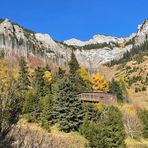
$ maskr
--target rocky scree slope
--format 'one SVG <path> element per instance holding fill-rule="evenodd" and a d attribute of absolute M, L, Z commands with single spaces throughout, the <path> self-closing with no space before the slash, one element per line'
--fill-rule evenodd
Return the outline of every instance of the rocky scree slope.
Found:
<path fill-rule="evenodd" d="M 14 55 L 21 56 L 25 57 L 26 59 L 31 56 L 31 57 L 35 57 L 39 58 L 42 62 L 46 62 L 48 60 L 55 64 L 59 66 L 63 64 L 67 66 L 72 50 L 73 50 L 80 65 L 89 69 L 93 70 L 97 68 L 101 65 L 114 59 L 118 59 L 122 58 L 123 54 L 128 51 L 132 48 L 134 44 L 139 45 L 147 39 L 148 35 L 148 20 L 145 20 L 142 24 L 138 26 L 138 31 L 128 37 L 119 37 L 121 38 L 116 37 L 101 35 L 97 35 L 93 36 L 93 38 L 88 41 L 81 41 L 76 39 L 72 39 L 62 42 L 57 42 L 52 39 L 48 34 L 43 34 L 34 32 L 24 28 L 17 24 L 12 22 L 7 19 L 0 19 L 0 47 L 1 55 L 4 55 L 6 57 L 10 57 Z"/>

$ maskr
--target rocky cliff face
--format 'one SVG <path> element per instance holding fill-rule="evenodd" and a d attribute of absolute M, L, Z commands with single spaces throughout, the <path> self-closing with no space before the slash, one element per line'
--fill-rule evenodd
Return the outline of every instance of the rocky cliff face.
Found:
<path fill-rule="evenodd" d="M 15 55 L 20 56 L 22 56 L 26 58 L 30 56 L 35 57 L 37 57 L 44 62 L 46 60 L 45 59 L 49 58 L 52 61 L 58 65 L 59 64 L 61 64 L 69 60 L 70 56 L 71 50 L 66 50 L 61 48 L 48 34 L 44 34 L 36 33 L 27 29 L 25 29 L 22 27 L 14 23 L 7 19 L 5 19 L 0 21 L 0 50 L 2 55 L 2 53 L 6 56 L 4 57 L 8 57 L 8 58 Z M 68 52 L 69 54 L 66 53 Z"/>
<path fill-rule="evenodd" d="M 135 44 L 138 45 L 142 43 L 146 40 L 148 39 L 148 20 L 145 20 L 142 24 L 138 26 L 138 30 L 136 34 L 135 35 Z"/>
<path fill-rule="evenodd" d="M 66 65 L 70 59 L 71 52 L 73 48 L 77 59 L 80 65 L 90 69 L 96 69 L 99 65 L 103 64 L 112 60 L 121 58 L 126 51 L 130 51 L 134 43 L 137 45 L 145 41 L 148 37 L 148 19 L 143 24 L 139 25 L 137 33 L 135 33 L 128 37 L 121 37 L 121 38 L 109 36 L 101 35 L 97 35 L 93 36 L 93 38 L 88 41 L 81 41 L 76 39 L 72 39 L 68 40 L 63 43 L 56 42 L 47 34 L 36 33 L 29 30 L 25 29 L 17 24 L 14 23 L 7 19 L 3 19 L 5 20 L 0 20 L 0 53 L 5 55 L 5 57 L 10 57 L 14 55 L 21 56 L 28 58 L 29 56 L 36 57 L 44 62 L 48 60 L 47 59 L 59 66 L 62 64 Z"/>
<path fill-rule="evenodd" d="M 63 42 L 68 45 L 79 46 L 83 46 L 91 44 L 95 44 L 110 43 L 112 42 L 117 43 L 123 43 L 128 41 L 134 36 L 132 35 L 128 37 L 118 37 L 120 38 L 116 37 L 103 35 L 97 34 L 99 35 L 94 35 L 93 38 L 87 41 L 82 41 L 72 38 L 74 39 L 70 39 Z"/>

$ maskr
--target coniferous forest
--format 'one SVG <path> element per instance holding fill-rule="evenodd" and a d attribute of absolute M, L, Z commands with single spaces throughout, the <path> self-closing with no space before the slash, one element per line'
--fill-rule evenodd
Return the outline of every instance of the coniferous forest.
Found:
<path fill-rule="evenodd" d="M 135 109 L 131 104 L 124 104 L 127 100 L 128 96 L 127 87 L 127 83 L 122 75 L 118 79 L 114 79 L 110 82 L 107 81 L 104 76 L 98 73 L 92 75 L 88 73 L 88 70 L 79 65 L 74 53 L 72 52 L 68 70 L 60 66 L 56 72 L 52 72 L 49 65 L 35 68 L 31 68 L 27 62 L 23 57 L 19 59 L 19 63 L 13 64 L 3 58 L 0 59 L 0 84 L 1 82 L 0 91 L 0 141 L 1 139 L 0 147 L 3 147 L 3 145 L 7 139 L 7 134 L 11 130 L 12 126 L 16 125 L 19 120 L 23 119 L 30 123 L 35 123 L 50 134 L 53 126 L 54 126 L 60 131 L 67 133 L 76 132 L 82 136 L 87 140 L 85 146 L 94 148 L 112 148 L 125 147 L 126 145 L 125 141 L 128 136 L 134 139 L 141 137 L 148 138 L 148 110 Z M 84 102 L 79 98 L 79 94 L 86 92 L 101 92 L 99 91 L 112 94 L 117 97 L 117 102 L 111 105 L 100 102 L 95 103 L 93 102 Z M 9 144 L 11 141 L 9 138 Z"/>

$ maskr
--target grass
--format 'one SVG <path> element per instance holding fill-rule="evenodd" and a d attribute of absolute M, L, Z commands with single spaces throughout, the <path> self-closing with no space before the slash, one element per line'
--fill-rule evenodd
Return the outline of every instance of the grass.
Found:
<path fill-rule="evenodd" d="M 82 142 L 83 143 L 88 143 L 88 142 L 82 135 L 81 136 L 79 132 L 74 132 L 66 133 L 62 131 L 60 131 L 57 127 L 57 125 L 55 125 L 51 127 L 51 132 L 52 134 L 61 136 L 66 137 L 70 137 L 76 140 L 78 140 Z"/>
<path fill-rule="evenodd" d="M 107 80 L 110 81 L 113 79 L 111 78 L 116 78 L 121 74 L 125 75 L 126 78 L 128 78 L 132 79 L 134 77 L 141 77 L 141 79 L 137 81 L 133 81 L 131 85 L 129 90 L 128 91 L 130 104 L 131 103 L 138 107 L 143 108 L 144 108 L 148 109 L 148 89 L 148 85 L 144 83 L 142 85 L 142 81 L 146 82 L 146 79 L 148 71 L 148 57 L 146 54 L 143 58 L 144 60 L 140 63 L 138 63 L 135 59 L 127 62 L 124 67 L 120 67 L 120 63 L 119 65 L 115 65 L 111 67 L 104 66 L 100 66 L 98 69 L 98 72 L 103 75 L 104 75 Z M 135 88 L 137 87 L 141 89 L 143 88 L 143 85 L 146 89 L 147 88 L 145 91 L 135 92 Z M 129 68 L 130 66 L 130 70 Z"/>
<path fill-rule="evenodd" d="M 129 137 L 125 140 L 125 142 L 127 146 L 127 148 L 148 148 L 148 139 L 146 140 L 147 139 L 142 139 L 142 138 L 138 140 L 133 139 Z"/>
<path fill-rule="evenodd" d="M 80 148 L 84 148 L 85 146 L 88 142 L 79 132 L 75 132 L 65 133 L 64 132 L 59 130 L 57 127 L 57 125 L 51 126 L 51 129 L 49 133 L 47 130 L 46 130 L 40 127 L 39 124 L 35 123 L 28 123 L 26 119 L 22 118 L 21 118 L 18 123 L 17 126 L 18 127 L 24 131 L 28 130 L 29 128 L 30 133 L 34 131 L 35 131 L 41 135 L 40 138 L 41 136 L 52 137 L 52 141 L 53 140 L 55 145 L 58 144 L 59 144 L 59 148 L 61 143 L 61 148 L 64 144 L 64 148 L 75 148 L 79 147 Z M 50 143 L 50 139 L 49 137 L 49 141 Z"/>

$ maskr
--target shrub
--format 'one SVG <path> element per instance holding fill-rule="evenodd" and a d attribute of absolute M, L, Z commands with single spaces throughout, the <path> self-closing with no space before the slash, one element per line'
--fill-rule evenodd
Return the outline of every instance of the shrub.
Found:
<path fill-rule="evenodd" d="M 103 109 L 103 105 L 101 104 L 95 104 L 89 103 L 85 103 L 84 105 L 84 109 L 85 115 L 87 118 L 88 119 L 95 122 L 99 120 L 100 120 L 100 116 Z"/>
<path fill-rule="evenodd" d="M 142 121 L 144 126 L 143 130 L 143 134 L 144 138 L 148 138 L 148 110 L 143 110 L 139 111 L 139 116 Z"/>
<path fill-rule="evenodd" d="M 120 111 L 116 108 L 114 107 L 110 107 L 104 112 L 103 110 L 101 117 L 100 115 L 100 120 L 98 120 L 95 122 L 94 122 L 86 117 L 81 127 L 81 128 L 80 132 L 84 135 L 87 140 L 88 138 L 89 143 L 89 147 L 102 148 L 106 148 L 110 147 L 117 148 L 124 145 L 125 133 Z"/>
<path fill-rule="evenodd" d="M 110 84 L 109 87 L 109 92 L 116 95 L 119 102 L 124 102 L 122 101 L 126 98 L 124 98 L 123 91 L 119 83 L 113 79 Z"/>
<path fill-rule="evenodd" d="M 137 138 L 141 136 L 142 132 L 142 125 L 139 118 L 138 119 L 136 108 L 135 110 L 134 106 L 130 105 L 124 105 L 121 110 L 122 110 L 123 119 L 125 130 L 128 136 L 130 136 L 132 138 Z"/>

